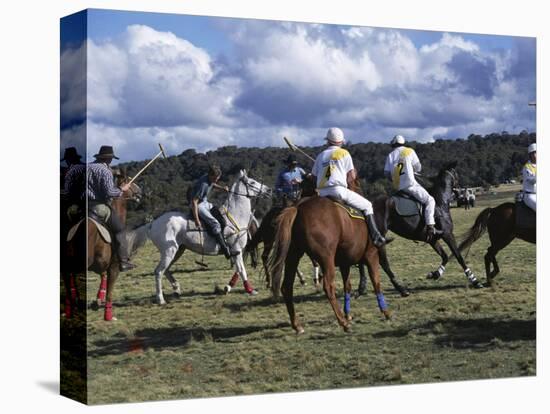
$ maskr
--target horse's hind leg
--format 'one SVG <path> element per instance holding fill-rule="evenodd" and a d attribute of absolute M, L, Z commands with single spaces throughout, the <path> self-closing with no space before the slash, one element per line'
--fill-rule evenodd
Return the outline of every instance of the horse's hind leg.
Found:
<path fill-rule="evenodd" d="M 470 270 L 460 252 L 457 246 L 456 241 L 452 233 L 445 233 L 442 237 L 451 250 L 451 251 L 463 269 L 466 276 L 471 286 L 475 288 L 482 288 L 483 284 L 477 279 L 474 273 Z"/>
<path fill-rule="evenodd" d="M 156 268 L 154 273 L 155 273 L 156 300 L 159 305 L 163 305 L 166 304 L 163 294 L 162 283 L 162 277 L 173 261 L 178 251 L 178 247 L 174 244 L 161 252 L 161 257 L 159 263 Z"/>
<path fill-rule="evenodd" d="M 378 249 L 378 253 L 379 261 L 380 265 L 384 271 L 389 277 L 391 282 L 395 289 L 399 292 L 402 297 L 406 297 L 410 295 L 409 291 L 406 287 L 402 286 L 396 276 L 391 269 L 389 263 L 387 256 L 387 252 L 385 246 Z"/>
<path fill-rule="evenodd" d="M 492 245 L 487 249 L 487 252 L 484 257 L 486 274 L 486 281 L 489 286 L 493 285 L 492 284 L 492 279 L 497 276 L 500 271 L 498 264 L 496 260 L 496 252 Z M 491 272 L 491 263 L 493 265 L 493 269 Z"/>
<path fill-rule="evenodd" d="M 389 311 L 388 311 L 384 296 L 381 287 L 380 278 L 380 274 L 378 269 L 379 263 L 379 251 L 373 246 L 369 246 L 366 253 L 366 262 L 368 271 L 376 296 L 378 304 L 380 310 L 384 315 L 386 319 L 390 319 L 391 316 Z"/>
<path fill-rule="evenodd" d="M 346 319 L 338 303 L 336 296 L 336 291 L 335 276 L 336 272 L 334 262 L 334 257 L 323 257 L 324 263 L 320 263 L 323 270 L 323 286 L 326 296 L 329 301 L 334 312 L 338 322 L 343 328 L 347 333 L 350 330 L 349 323 Z"/>
<path fill-rule="evenodd" d="M 296 271 L 301 255 L 291 249 L 290 250 L 285 261 L 284 278 L 282 283 L 281 290 L 287 309 L 292 327 L 298 335 L 305 331 L 304 330 L 295 312 L 293 301 L 293 287 L 296 274 Z"/>
<path fill-rule="evenodd" d="M 443 276 L 445 271 L 445 267 L 448 262 L 449 258 L 447 254 L 437 239 L 430 244 L 432 247 L 441 258 L 442 261 L 440 265 L 437 270 L 430 272 L 427 276 L 428 279 L 436 280 Z"/>
<path fill-rule="evenodd" d="M 350 277 L 349 278 L 350 272 L 350 266 L 340 266 L 340 270 L 342 277 L 344 288 L 344 314 L 348 322 L 352 320 L 351 313 L 351 301 L 352 287 Z"/>
<path fill-rule="evenodd" d="M 106 299 L 107 280 L 107 276 L 106 272 L 102 272 L 100 275 L 100 283 L 97 294 L 96 303 L 98 307 L 104 304 Z"/>
<path fill-rule="evenodd" d="M 262 258 L 262 263 L 264 268 L 266 281 L 266 287 L 268 290 L 271 286 L 271 276 L 269 270 L 269 257 L 272 247 L 273 243 L 266 243 L 264 240 L 264 250 L 263 250 L 261 258 Z"/>
<path fill-rule="evenodd" d="M 174 257 L 165 271 L 165 274 L 171 285 L 175 295 L 179 297 L 181 294 L 181 288 L 179 282 L 174 278 L 172 270 L 171 272 L 171 268 L 176 261 L 182 256 L 185 251 L 185 247 L 181 246 L 176 253 Z"/>

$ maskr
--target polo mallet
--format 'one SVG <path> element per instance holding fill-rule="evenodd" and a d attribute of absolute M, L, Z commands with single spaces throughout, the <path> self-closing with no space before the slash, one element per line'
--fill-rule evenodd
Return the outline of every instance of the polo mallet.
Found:
<path fill-rule="evenodd" d="M 203 230 L 201 229 L 199 229 L 199 233 L 201 248 L 201 261 L 195 260 L 195 263 L 200 266 L 204 268 L 208 268 L 208 263 L 207 265 L 204 261 L 204 249 Z"/>
<path fill-rule="evenodd" d="M 167 157 L 165 151 L 161 144 L 159 143 L 160 152 L 154 157 L 127 183 L 129 184 L 133 183 L 137 178 L 140 175 L 159 157 L 162 155 L 166 160 Z"/>
<path fill-rule="evenodd" d="M 298 147 L 291 142 L 289 138 L 285 137 L 283 137 L 284 140 L 291 150 L 291 151 L 295 152 L 299 152 L 313 162 L 315 162 L 315 159 L 314 159 Z"/>

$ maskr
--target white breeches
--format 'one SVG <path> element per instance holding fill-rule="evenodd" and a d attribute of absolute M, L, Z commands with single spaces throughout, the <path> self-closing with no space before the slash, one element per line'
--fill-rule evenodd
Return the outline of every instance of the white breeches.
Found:
<path fill-rule="evenodd" d="M 324 197 L 330 196 L 342 201 L 344 203 L 360 211 L 365 215 L 373 214 L 373 210 L 372 205 L 367 199 L 356 193 L 344 187 L 338 186 L 333 187 L 327 187 L 319 190 L 319 196 Z"/>
<path fill-rule="evenodd" d="M 424 206 L 424 215 L 425 221 L 427 225 L 434 225 L 435 223 L 434 217 L 435 205 L 435 201 L 433 197 L 421 186 L 417 184 L 409 187 L 402 190 L 416 199 Z"/>
<path fill-rule="evenodd" d="M 524 193 L 523 201 L 527 206 L 536 212 L 536 193 Z"/>

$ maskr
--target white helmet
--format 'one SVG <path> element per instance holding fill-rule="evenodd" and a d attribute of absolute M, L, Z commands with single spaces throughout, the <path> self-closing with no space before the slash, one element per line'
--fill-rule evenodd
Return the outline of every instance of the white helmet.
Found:
<path fill-rule="evenodd" d="M 531 152 L 536 152 L 536 143 L 532 143 L 532 144 L 528 146 L 528 154 L 533 153 Z"/>
<path fill-rule="evenodd" d="M 395 144 L 404 145 L 405 143 L 405 138 L 401 135 L 395 135 L 391 141 L 391 145 L 397 145 Z"/>
<path fill-rule="evenodd" d="M 340 144 L 345 142 L 344 135 L 343 131 L 340 128 L 334 127 L 328 129 L 326 137 L 324 139 L 333 144 Z"/>

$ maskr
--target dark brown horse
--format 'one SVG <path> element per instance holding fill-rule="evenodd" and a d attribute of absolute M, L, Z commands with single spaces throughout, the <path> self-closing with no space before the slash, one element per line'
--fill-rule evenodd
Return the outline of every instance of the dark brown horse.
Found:
<path fill-rule="evenodd" d="M 465 275 L 472 286 L 476 288 L 483 288 L 482 284 L 468 267 L 460 252 L 453 232 L 454 226 L 450 211 L 450 201 L 453 195 L 453 188 L 458 185 L 458 174 L 456 170 L 457 162 L 451 162 L 443 167 L 433 181 L 433 186 L 427 190 L 434 197 L 436 205 L 435 212 L 436 228 L 442 232 L 441 239 L 449 248 L 463 269 Z M 408 217 L 400 216 L 397 212 L 393 199 L 385 194 L 376 198 L 373 202 L 373 207 L 378 227 L 384 236 L 389 230 L 407 239 L 417 241 L 425 241 L 427 228 L 424 219 L 420 214 Z M 390 267 L 385 246 L 379 248 L 379 258 L 381 267 L 390 278 L 391 283 L 402 296 L 409 296 L 409 290 L 400 283 Z M 437 270 L 428 273 L 428 278 L 436 280 L 442 276 L 449 260 L 449 256 L 439 242 L 439 238 L 436 238 L 429 243 L 441 258 L 441 263 Z"/>
<path fill-rule="evenodd" d="M 500 271 L 496 258 L 496 254 L 510 243 L 513 239 L 518 238 L 531 243 L 536 243 L 536 225 L 521 227 L 516 224 L 516 213 L 518 208 L 527 209 L 525 214 L 532 215 L 536 214 L 523 204 L 519 206 L 512 202 L 508 202 L 499 205 L 494 208 L 485 208 L 478 216 L 474 224 L 469 230 L 465 236 L 464 240 L 459 245 L 459 250 L 469 249 L 472 244 L 476 241 L 488 230 L 489 239 L 491 243 L 484 257 L 487 282 L 489 286 Z M 494 267 L 491 271 L 491 265 Z"/>
<path fill-rule="evenodd" d="M 100 234 L 94 222 L 88 218 L 85 225 L 81 224 L 72 240 L 66 243 L 65 258 L 65 264 L 62 269 L 66 292 L 69 292 L 72 286 L 71 281 L 71 275 L 82 273 L 89 270 L 102 275 L 98 295 L 98 304 L 104 297 L 105 303 L 104 320 L 109 321 L 114 319 L 112 312 L 112 297 L 114 285 L 119 273 L 119 260 L 111 244 L 116 242 L 111 234 L 112 243 L 106 242 Z M 139 200 L 141 189 L 133 182 L 131 186 L 121 197 L 113 199 L 111 203 L 112 209 L 112 214 L 118 214 L 123 224 L 126 220 L 127 200 Z M 116 175 L 117 185 L 122 185 L 130 180 L 124 175 Z"/>
<path fill-rule="evenodd" d="M 366 224 L 363 220 L 351 218 L 345 211 L 328 198 L 313 196 L 296 205 L 285 209 L 277 218 L 277 230 L 270 269 L 273 277 L 272 290 L 274 295 L 278 296 L 281 274 L 284 265 L 284 278 L 281 289 L 293 329 L 299 334 L 304 332 L 303 328 L 295 312 L 293 300 L 293 286 L 298 264 L 304 253 L 320 264 L 323 274 L 323 288 L 339 323 L 345 331 L 350 331 L 350 316 L 351 284 L 349 276 L 351 266 L 359 263 L 366 264 L 377 296 L 379 307 L 388 319 L 389 315 L 380 284 L 378 251 L 369 238 Z M 336 298 L 336 287 L 335 283 L 336 265 L 340 268 L 344 284 L 345 294 L 344 312 L 343 313 Z"/>

